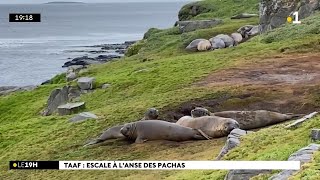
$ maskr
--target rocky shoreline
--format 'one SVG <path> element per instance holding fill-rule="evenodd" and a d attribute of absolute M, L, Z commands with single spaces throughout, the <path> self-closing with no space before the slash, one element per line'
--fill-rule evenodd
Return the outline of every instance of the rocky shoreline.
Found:
<path fill-rule="evenodd" d="M 110 44 L 106 44 L 87 46 L 78 46 L 80 47 L 95 48 L 99 48 L 99 50 L 77 50 L 65 51 L 68 52 L 73 52 L 91 54 L 102 54 L 95 57 L 89 57 L 88 55 L 84 55 L 80 57 L 72 58 L 67 58 L 72 60 L 70 60 L 66 62 L 61 66 L 64 68 L 68 68 L 67 72 L 66 70 L 67 76 L 67 81 L 73 79 L 72 77 L 74 72 L 87 67 L 88 66 L 94 64 L 101 64 L 109 62 L 113 60 L 116 60 L 124 56 L 124 55 L 129 47 L 138 41 L 125 41 L 124 43 Z M 31 86 L 25 86 L 21 87 L 17 86 L 0 86 L 0 96 L 5 95 L 7 95 L 14 92 L 23 91 L 30 91 L 38 87 L 34 85 L 29 85 Z M 40 84 L 41 85 L 50 84 L 52 80 L 48 80 Z"/>

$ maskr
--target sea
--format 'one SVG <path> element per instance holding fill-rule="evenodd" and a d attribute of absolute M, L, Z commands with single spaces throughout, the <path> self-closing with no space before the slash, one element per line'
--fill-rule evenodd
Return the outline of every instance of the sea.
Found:
<path fill-rule="evenodd" d="M 84 53 L 80 51 L 92 50 L 88 46 L 104 44 L 121 43 L 125 41 L 140 40 L 149 28 L 153 27 L 162 29 L 172 27 L 177 19 L 179 9 L 188 2 L 182 2 L 123 3 L 113 3 L 95 4 L 91 3 L 81 4 L 17 4 L 6 5 L 0 4 L 0 86 L 19 86 L 38 85 L 58 74 L 67 70 L 61 67 L 67 61 L 73 58 L 85 55 L 94 57 L 98 55 Z M 9 13 L 41 13 L 41 22 L 9 22 Z"/>

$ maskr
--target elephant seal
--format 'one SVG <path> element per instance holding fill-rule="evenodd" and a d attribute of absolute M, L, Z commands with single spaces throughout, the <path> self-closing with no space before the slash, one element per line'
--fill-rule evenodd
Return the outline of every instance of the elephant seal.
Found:
<path fill-rule="evenodd" d="M 197 107 L 191 111 L 191 116 L 194 118 L 205 116 L 210 116 L 211 114 L 211 112 L 205 108 Z"/>
<path fill-rule="evenodd" d="M 284 114 L 263 110 L 258 110 L 256 111 L 227 111 L 212 113 L 212 115 L 226 118 L 230 118 L 234 119 L 239 122 L 241 130 L 242 129 L 247 130 L 260 128 L 279 123 L 298 117 L 302 115 Z"/>
<path fill-rule="evenodd" d="M 99 137 L 89 142 L 85 145 L 83 146 L 88 146 L 101 143 L 107 140 L 113 139 L 117 139 L 124 138 L 126 137 L 120 132 L 120 129 L 125 125 L 118 125 L 105 130 Z M 154 108 L 149 108 L 145 113 L 144 118 L 143 118 L 139 121 L 149 120 L 153 120 L 157 119 L 159 115 L 159 111 L 158 110 Z"/>
<path fill-rule="evenodd" d="M 211 49 L 211 42 L 207 40 L 202 40 L 204 41 L 200 41 L 197 47 L 197 50 L 200 51 L 207 51 Z"/>
<path fill-rule="evenodd" d="M 197 50 L 198 45 L 201 41 L 205 41 L 207 39 L 196 39 L 192 41 L 186 48 L 187 51 L 197 51 L 198 49 Z"/>
<path fill-rule="evenodd" d="M 202 117 L 201 117 L 185 119 L 182 118 L 177 121 L 176 124 L 186 127 L 192 128 L 195 129 L 199 129 L 203 131 L 204 133 L 213 138 L 217 138 L 227 136 L 233 129 L 237 129 L 240 127 L 239 123 L 235 120 L 233 119 L 220 117 L 214 116 L 204 116 Z"/>
<path fill-rule="evenodd" d="M 226 47 L 226 44 L 225 43 L 222 39 L 214 37 L 208 40 L 211 42 L 212 46 L 212 50 L 218 49 L 222 49 Z"/>
<path fill-rule="evenodd" d="M 215 38 L 219 38 L 223 40 L 225 44 L 226 47 L 233 47 L 235 42 L 233 38 L 227 35 L 223 34 L 218 34 L 220 35 L 215 36 Z"/>
<path fill-rule="evenodd" d="M 175 141 L 179 142 L 182 141 L 186 141 L 195 139 L 200 140 L 211 139 L 200 130 L 190 128 L 178 125 L 178 124 L 168 122 L 159 120 L 147 120 L 145 121 L 140 121 L 126 124 L 121 128 L 120 132 L 127 138 L 135 141 L 135 143 L 142 143 L 147 141 L 158 140 L 164 140 Z"/>

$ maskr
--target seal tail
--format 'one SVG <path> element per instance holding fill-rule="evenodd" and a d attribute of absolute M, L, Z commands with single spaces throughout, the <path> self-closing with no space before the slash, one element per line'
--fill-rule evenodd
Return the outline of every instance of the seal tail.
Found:
<path fill-rule="evenodd" d="M 213 139 L 205 133 L 200 129 L 196 129 L 200 134 L 208 140 Z"/>

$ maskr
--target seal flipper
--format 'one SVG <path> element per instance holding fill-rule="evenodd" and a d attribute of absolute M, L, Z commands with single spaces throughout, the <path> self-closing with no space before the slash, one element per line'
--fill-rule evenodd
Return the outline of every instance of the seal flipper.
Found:
<path fill-rule="evenodd" d="M 83 146 L 84 147 L 85 147 L 93 145 L 98 144 L 104 141 L 100 139 L 95 139 L 93 140 L 92 140 Z"/>
<path fill-rule="evenodd" d="M 193 129 L 199 132 L 202 136 L 208 140 L 212 139 L 212 137 L 211 137 L 206 134 L 200 129 Z"/>

